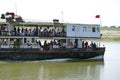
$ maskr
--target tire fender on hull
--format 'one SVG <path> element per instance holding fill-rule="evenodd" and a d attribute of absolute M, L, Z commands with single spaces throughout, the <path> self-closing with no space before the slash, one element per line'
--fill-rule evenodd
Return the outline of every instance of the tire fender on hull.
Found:
<path fill-rule="evenodd" d="M 79 52 L 79 55 L 82 56 L 84 55 L 84 52 Z"/>

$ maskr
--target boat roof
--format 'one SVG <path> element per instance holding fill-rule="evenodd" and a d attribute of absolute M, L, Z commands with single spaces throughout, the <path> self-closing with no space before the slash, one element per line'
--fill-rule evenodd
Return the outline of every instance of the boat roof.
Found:
<path fill-rule="evenodd" d="M 63 25 L 61 26 L 66 25 L 83 25 L 87 26 L 85 25 L 92 26 L 100 26 L 100 24 L 91 24 L 77 23 L 61 23 L 57 22 L 59 23 L 49 22 L 15 22 L 10 24 L 15 25 L 19 25 L 17 26 L 21 25 L 32 26 L 39 26 L 40 25 L 45 26 L 49 26 L 58 25 L 56 26 L 61 25 L 59 26 Z M 1 22 L 0 20 L 0 25 L 7 25 L 9 23 L 5 22 Z"/>

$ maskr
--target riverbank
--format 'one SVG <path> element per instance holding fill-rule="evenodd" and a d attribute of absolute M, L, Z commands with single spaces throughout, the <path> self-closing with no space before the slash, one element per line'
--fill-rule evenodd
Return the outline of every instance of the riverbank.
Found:
<path fill-rule="evenodd" d="M 101 27 L 102 39 L 102 41 L 120 41 L 120 28 L 115 28 L 105 27 Z"/>

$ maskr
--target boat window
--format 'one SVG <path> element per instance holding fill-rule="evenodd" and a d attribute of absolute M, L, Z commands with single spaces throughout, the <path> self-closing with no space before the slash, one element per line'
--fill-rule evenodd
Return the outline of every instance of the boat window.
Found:
<path fill-rule="evenodd" d="M 75 26 L 73 26 L 72 31 L 75 31 Z"/>
<path fill-rule="evenodd" d="M 26 43 L 26 38 L 24 38 L 24 43 Z"/>
<path fill-rule="evenodd" d="M 33 39 L 32 37 L 32 43 L 36 42 L 35 41 L 34 37 Z"/>
<path fill-rule="evenodd" d="M 92 32 L 95 32 L 95 27 L 93 27 L 92 30 Z"/>
<path fill-rule="evenodd" d="M 88 31 L 91 32 L 91 27 L 88 27 Z"/>
<path fill-rule="evenodd" d="M 100 32 L 100 28 L 98 27 L 97 26 L 97 31 Z"/>
<path fill-rule="evenodd" d="M 83 32 L 87 31 L 87 27 L 83 27 Z"/>

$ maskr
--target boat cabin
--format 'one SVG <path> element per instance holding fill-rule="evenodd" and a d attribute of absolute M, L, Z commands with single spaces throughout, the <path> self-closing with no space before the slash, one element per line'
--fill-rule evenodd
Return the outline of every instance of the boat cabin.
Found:
<path fill-rule="evenodd" d="M 101 39 L 100 31 L 100 25 L 96 24 L 81 24 L 63 23 L 59 23 L 59 21 L 54 21 L 52 22 L 18 22 L 20 23 L 16 22 L 12 23 L 6 22 L 0 22 L 0 47 L 3 48 L 41 48 L 41 50 L 45 50 L 43 49 L 47 50 L 47 48 L 45 49 L 44 46 L 49 46 L 49 48 L 48 50 L 51 50 L 55 48 L 79 48 L 90 47 L 91 45 L 91 44 L 95 43 L 95 45 L 99 47 L 100 45 L 100 37 Z"/>

